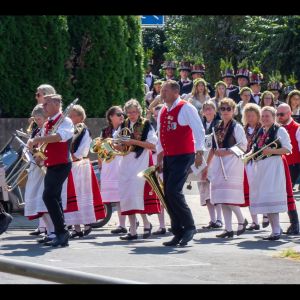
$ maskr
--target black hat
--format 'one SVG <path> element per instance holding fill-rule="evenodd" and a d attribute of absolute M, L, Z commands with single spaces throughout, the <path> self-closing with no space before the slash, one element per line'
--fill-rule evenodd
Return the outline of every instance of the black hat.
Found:
<path fill-rule="evenodd" d="M 234 69 L 229 69 L 229 68 L 222 71 L 221 69 L 221 75 L 222 79 L 226 77 L 230 77 L 235 78 L 234 71 Z"/>
<path fill-rule="evenodd" d="M 196 64 L 192 65 L 191 75 L 192 74 L 197 73 L 204 74 L 205 72 L 205 65 L 203 64 Z"/>
<path fill-rule="evenodd" d="M 282 91 L 283 86 L 282 82 L 278 81 L 272 81 L 268 83 L 267 88 L 269 91 L 276 90 L 280 92 Z"/>
<path fill-rule="evenodd" d="M 249 83 L 250 85 L 255 84 L 261 84 L 263 79 L 263 74 L 261 73 L 256 73 L 252 72 L 252 74 L 250 71 L 250 83 Z"/>
<path fill-rule="evenodd" d="M 173 61 L 165 61 L 162 65 L 163 70 L 167 69 L 168 68 L 176 69 L 176 63 Z"/>
<path fill-rule="evenodd" d="M 185 61 L 181 61 L 180 64 L 179 68 L 178 69 L 179 71 L 183 70 L 188 71 L 190 72 L 191 70 L 191 66 L 190 62 Z"/>

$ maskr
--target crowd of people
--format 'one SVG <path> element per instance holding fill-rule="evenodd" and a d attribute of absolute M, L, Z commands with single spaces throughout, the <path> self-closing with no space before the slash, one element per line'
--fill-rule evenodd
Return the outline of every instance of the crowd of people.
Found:
<path fill-rule="evenodd" d="M 62 111 L 62 98 L 51 85 L 43 84 L 37 88 L 36 97 L 37 103 L 32 112 L 33 127 L 27 146 L 34 158 L 29 170 L 25 193 L 25 215 L 30 219 L 39 218 L 39 226 L 31 235 L 45 234 L 37 243 L 55 247 L 69 245 L 69 239 L 85 237 L 93 230 L 91 224 L 105 217 L 104 203 L 115 203 L 120 223 L 110 234 L 119 235 L 121 240 L 129 241 L 138 239 L 137 231 L 139 222 L 136 216 L 140 215 L 143 222 L 143 238 L 166 234 L 165 214 L 170 215 L 172 238 L 164 246 L 186 246 L 197 232 L 192 212 L 185 199 L 183 187 L 190 175 L 197 181 L 201 206 L 207 206 L 210 220 L 205 229 L 225 228 L 216 238 L 231 238 L 242 233 L 261 229 L 257 215 L 263 215 L 263 227 L 271 226 L 271 232 L 264 240 L 279 240 L 283 232 L 280 225 L 279 213 L 288 213 L 290 224 L 285 234 L 299 234 L 299 221 L 293 192 L 300 173 L 300 91 L 296 89 L 290 91 L 286 98 L 282 97 L 283 86 L 281 82 L 269 82 L 267 91 L 261 92 L 262 76 L 240 68 L 234 76 L 233 70 L 224 70 L 221 80 L 213 88 L 204 78 L 205 66 L 182 62 L 179 68 L 181 79 L 175 80 L 176 63 L 167 60 L 163 66 L 166 77 L 159 79 L 148 68 L 145 78 L 145 111 L 136 99 L 129 99 L 124 106 L 111 106 L 106 113 L 107 126 L 98 131 L 101 144 L 109 140 L 117 140 L 113 147 L 117 154 L 112 160 L 105 160 L 99 154 L 98 163 L 101 174 L 99 185 L 88 156 L 93 139 L 85 123 L 86 113 L 81 105 L 74 104 Z M 163 183 L 164 199 L 163 206 L 152 184 L 137 174 L 154 165 L 157 172 Z M 1 232 L 5 231 L 12 217 L 1 211 Z M 147 216 L 158 214 L 159 227 L 155 232 Z M 248 222 L 240 207 L 249 207 L 252 220 Z M 232 212 L 239 222 L 236 231 L 233 231 Z M 130 134 L 128 139 L 118 140 L 124 129 Z M 237 79 L 238 87 L 233 84 L 233 79 Z M 127 231 L 126 215 L 130 225 Z"/>

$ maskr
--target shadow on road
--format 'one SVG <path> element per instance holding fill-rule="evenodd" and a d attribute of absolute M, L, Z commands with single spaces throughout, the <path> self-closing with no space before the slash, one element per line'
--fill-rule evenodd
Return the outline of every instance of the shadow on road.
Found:
<path fill-rule="evenodd" d="M 174 247 L 156 246 L 152 246 L 154 247 L 148 246 L 146 247 L 141 246 L 133 248 L 129 254 L 135 254 L 133 255 L 139 254 L 137 255 L 150 254 L 160 255 L 171 254 L 183 254 L 189 251 L 188 249 L 189 247 L 182 248 L 178 247 Z"/>

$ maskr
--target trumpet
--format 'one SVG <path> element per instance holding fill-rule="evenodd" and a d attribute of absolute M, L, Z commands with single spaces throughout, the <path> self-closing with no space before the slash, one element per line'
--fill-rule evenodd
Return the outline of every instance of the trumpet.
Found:
<path fill-rule="evenodd" d="M 256 161 L 260 160 L 264 158 L 270 157 L 272 155 L 265 155 L 261 153 L 267 148 L 273 145 L 275 146 L 271 147 L 277 149 L 279 145 L 280 136 L 272 142 L 266 145 L 254 153 L 249 154 L 242 157 L 242 160 L 244 164 L 248 164 L 251 160 Z"/>

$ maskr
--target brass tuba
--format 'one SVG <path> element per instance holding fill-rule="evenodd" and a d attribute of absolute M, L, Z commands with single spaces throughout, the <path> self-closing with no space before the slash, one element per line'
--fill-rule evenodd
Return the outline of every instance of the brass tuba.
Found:
<path fill-rule="evenodd" d="M 127 127 L 123 127 L 119 132 L 115 138 L 109 138 L 103 139 L 99 137 L 95 138 L 91 143 L 90 148 L 90 152 L 93 153 L 97 153 L 99 158 L 107 163 L 111 162 L 117 155 L 124 156 L 130 153 L 131 151 L 131 146 L 125 146 L 124 150 L 123 151 L 119 151 L 115 149 L 114 145 L 122 145 L 122 141 L 130 140 L 132 131 Z"/>
<path fill-rule="evenodd" d="M 165 199 L 164 190 L 164 186 L 162 181 L 160 177 L 157 175 L 155 166 L 151 166 L 146 169 L 140 172 L 137 176 L 140 177 L 144 177 L 147 181 L 151 187 L 155 192 L 159 199 L 161 203 L 166 210 L 168 213 L 168 211 Z"/>
<path fill-rule="evenodd" d="M 254 153 L 247 155 L 243 156 L 242 159 L 242 160 L 244 164 L 248 164 L 251 160 L 256 161 L 260 160 L 264 158 L 270 157 L 271 155 L 264 156 L 266 155 L 261 154 L 265 149 L 273 145 L 274 145 L 273 148 L 277 149 L 279 145 L 278 143 L 280 139 L 280 137 L 278 137 L 272 142 L 266 145 Z"/>

